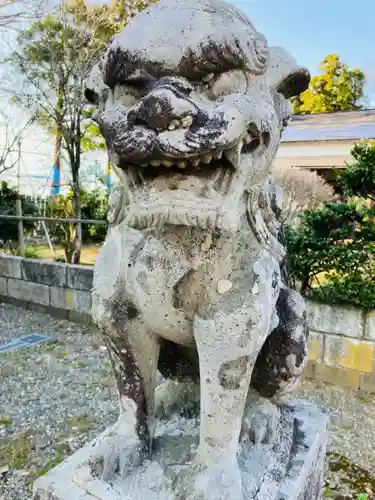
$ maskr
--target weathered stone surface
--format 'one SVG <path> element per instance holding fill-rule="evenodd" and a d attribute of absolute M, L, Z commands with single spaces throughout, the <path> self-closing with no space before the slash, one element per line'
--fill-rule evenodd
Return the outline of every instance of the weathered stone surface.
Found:
<path fill-rule="evenodd" d="M 8 296 L 17 299 L 28 302 L 34 302 L 34 303 L 48 306 L 50 297 L 50 288 L 46 285 L 31 282 L 17 279 L 9 278 L 8 281 Z"/>
<path fill-rule="evenodd" d="M 366 316 L 365 333 L 365 338 L 370 340 L 375 341 L 375 310 L 373 310 L 368 312 Z"/>
<path fill-rule="evenodd" d="M 0 276 L 5 277 L 9 277 L 19 279 L 21 279 L 21 265 L 22 259 L 21 257 L 1 255 L 0 258 Z"/>
<path fill-rule="evenodd" d="M 331 366 L 320 363 L 316 363 L 314 373 L 314 378 L 318 381 L 326 382 L 340 387 L 354 389 L 358 389 L 360 386 L 361 373 L 357 371 L 352 369 L 348 369 L 335 366 Z"/>
<path fill-rule="evenodd" d="M 359 388 L 364 391 L 375 393 L 375 373 L 370 373 L 372 374 L 366 373 L 368 374 L 362 374 L 360 375 L 360 379 Z"/>
<path fill-rule="evenodd" d="M 6 296 L 7 294 L 7 278 L 0 277 L 0 295 Z"/>
<path fill-rule="evenodd" d="M 323 362 L 324 346 L 324 335 L 310 330 L 309 334 L 308 353 L 308 360 L 316 362 Z"/>
<path fill-rule="evenodd" d="M 91 324 L 92 322 L 91 314 L 88 312 L 79 312 L 72 310 L 71 311 L 67 311 L 67 316 L 69 320 L 79 323 L 84 324 Z"/>
<path fill-rule="evenodd" d="M 315 369 L 316 363 L 312 362 L 308 362 L 308 363 L 303 373 L 303 378 L 310 379 L 314 379 L 315 377 Z"/>
<path fill-rule="evenodd" d="M 69 265 L 67 269 L 67 284 L 69 288 L 73 288 L 79 290 L 91 291 L 93 286 L 93 267 L 87 266 Z"/>
<path fill-rule="evenodd" d="M 21 265 L 22 279 L 36 283 L 39 283 L 51 286 L 65 287 L 67 283 L 67 266 L 66 264 L 43 261 L 39 259 L 22 259 Z"/>
<path fill-rule="evenodd" d="M 359 371 L 357 372 L 371 373 L 373 370 L 374 348 L 374 344 L 367 342 L 350 339 L 333 335 L 327 335 L 325 341 L 325 347 L 324 362 L 329 365 L 336 366 Z"/>
<path fill-rule="evenodd" d="M 362 337 L 364 324 L 363 317 L 363 311 L 359 308 L 348 306 L 334 306 L 308 301 L 308 320 L 310 328 L 315 331 L 320 332 L 345 335 L 351 337 L 358 338 Z"/>
<path fill-rule="evenodd" d="M 71 456 L 52 470 L 48 472 L 48 474 L 38 478 L 34 484 L 33 491 L 34 495 L 32 500 L 95 500 L 95 497 L 86 492 L 79 486 L 72 481 L 72 476 L 76 468 L 80 466 L 87 457 L 90 444 L 89 444 Z"/>
<path fill-rule="evenodd" d="M 327 416 L 312 405 L 294 400 L 291 405 L 283 409 L 283 420 L 295 422 L 288 430 L 287 426 L 279 435 L 277 441 L 278 452 L 273 454 L 263 446 L 257 446 L 250 450 L 243 451 L 240 456 L 240 468 L 244 489 L 243 495 L 235 500 L 314 500 L 320 497 L 323 484 L 324 463 L 327 439 Z M 87 464 L 90 459 L 92 450 L 104 436 L 89 444 L 44 476 L 36 481 L 34 487 L 34 500 L 90 500 L 95 498 L 99 500 L 138 500 L 145 498 L 152 500 L 171 499 L 171 479 L 177 474 L 181 474 L 184 469 L 175 465 L 182 462 L 189 454 L 191 446 L 196 447 L 199 433 L 198 424 L 182 418 L 175 418 L 174 423 L 160 424 L 157 433 L 159 437 L 158 446 L 151 461 L 128 480 L 117 480 L 111 486 L 97 478 L 92 478 Z M 179 446 L 173 432 L 183 436 Z M 168 432 L 169 438 L 162 440 L 163 432 Z"/>
<path fill-rule="evenodd" d="M 55 287 L 51 287 L 51 298 L 50 305 L 53 307 L 73 311 L 80 313 L 91 314 L 91 296 L 90 292 L 65 288 Z"/>

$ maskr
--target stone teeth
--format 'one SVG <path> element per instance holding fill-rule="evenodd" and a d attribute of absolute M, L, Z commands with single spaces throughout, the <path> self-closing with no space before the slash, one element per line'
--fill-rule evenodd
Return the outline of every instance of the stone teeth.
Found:
<path fill-rule="evenodd" d="M 165 223 L 166 218 L 165 215 L 159 215 L 156 225 L 156 228 L 159 230 L 161 230 L 163 227 Z"/>
<path fill-rule="evenodd" d="M 221 159 L 222 157 L 223 151 L 220 151 L 216 153 L 215 152 L 214 157 L 216 159 Z"/>
<path fill-rule="evenodd" d="M 191 160 L 191 162 L 194 167 L 198 166 L 200 162 L 199 158 L 194 158 L 196 159 Z"/>
<path fill-rule="evenodd" d="M 143 171 L 142 173 L 140 169 L 138 170 L 137 171 L 140 181 L 144 183 L 145 179 L 144 178 Z"/>
<path fill-rule="evenodd" d="M 128 170 L 128 177 L 131 183 L 134 187 L 138 184 L 138 176 L 136 171 L 134 167 L 133 167 Z"/>
<path fill-rule="evenodd" d="M 159 160 L 151 160 L 150 163 L 152 166 L 157 167 L 161 165 L 161 161 Z"/>
<path fill-rule="evenodd" d="M 180 127 L 180 123 L 179 120 L 175 119 L 173 120 L 172 120 L 168 127 L 168 130 L 172 131 Z"/>
<path fill-rule="evenodd" d="M 239 166 L 240 162 L 240 153 L 243 145 L 243 141 L 239 141 L 237 145 L 230 149 L 224 151 L 225 156 L 232 165 L 232 166 L 236 168 Z"/>
<path fill-rule="evenodd" d="M 220 168 L 216 173 L 215 172 L 213 176 L 212 177 L 212 183 L 214 184 L 218 182 L 220 177 L 221 177 L 222 173 L 222 171 Z"/>
<path fill-rule="evenodd" d="M 198 217 L 197 218 L 197 224 L 199 228 L 203 229 L 207 229 L 208 224 L 207 217 L 208 216 L 200 216 Z"/>
<path fill-rule="evenodd" d="M 181 161 L 177 163 L 178 167 L 179 168 L 183 169 L 186 168 L 186 163 L 185 161 Z"/>
<path fill-rule="evenodd" d="M 205 155 L 203 159 L 203 160 L 205 164 L 209 164 L 212 160 L 212 156 L 210 155 Z"/>
<path fill-rule="evenodd" d="M 212 233 L 210 232 L 208 232 L 201 246 L 201 250 L 203 251 L 207 251 L 209 250 L 211 246 L 213 241 L 212 240 Z"/>
<path fill-rule="evenodd" d="M 187 128 L 191 126 L 193 122 L 193 120 L 192 116 L 187 116 L 181 119 L 181 125 L 185 128 Z"/>
<path fill-rule="evenodd" d="M 163 162 L 165 166 L 169 168 L 173 166 L 173 162 L 169 160 L 166 160 Z"/>

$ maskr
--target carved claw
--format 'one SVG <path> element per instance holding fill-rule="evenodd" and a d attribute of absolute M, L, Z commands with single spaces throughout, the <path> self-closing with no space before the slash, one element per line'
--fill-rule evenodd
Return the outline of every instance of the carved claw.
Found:
<path fill-rule="evenodd" d="M 268 399 L 260 398 L 255 402 L 246 408 L 243 419 L 240 440 L 243 442 L 249 441 L 256 445 L 263 444 L 272 445 L 277 437 L 277 430 L 280 418 L 280 409 Z"/>
<path fill-rule="evenodd" d="M 242 489 L 241 474 L 236 460 L 224 459 L 207 467 L 205 467 L 194 464 L 187 471 L 179 473 L 177 481 L 174 485 L 174 493 L 173 500 L 215 500 L 220 498 L 220 500 L 242 500 Z"/>

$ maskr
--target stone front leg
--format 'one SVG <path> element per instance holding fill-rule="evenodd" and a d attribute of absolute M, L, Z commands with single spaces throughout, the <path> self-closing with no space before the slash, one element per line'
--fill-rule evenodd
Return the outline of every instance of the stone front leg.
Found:
<path fill-rule="evenodd" d="M 196 341 L 200 359 L 201 399 L 201 417 L 200 440 L 197 458 L 200 463 L 209 464 L 225 457 L 235 461 L 237 450 L 242 418 L 253 367 L 256 345 L 249 347 L 242 348 L 237 344 L 238 334 L 232 326 L 243 324 L 243 335 L 247 329 L 248 317 L 239 318 L 238 314 L 232 315 L 219 314 L 213 320 L 197 318 L 195 324 Z"/>
<path fill-rule="evenodd" d="M 196 456 L 190 470 L 185 473 L 177 492 L 185 490 L 187 496 L 176 496 L 176 498 L 191 499 L 225 498 L 227 500 L 238 500 L 242 498 L 241 476 L 237 461 L 237 456 L 242 420 L 252 372 L 257 353 L 262 344 L 261 334 L 265 332 L 270 320 L 256 312 L 254 306 L 254 298 L 250 292 L 241 294 L 234 294 L 226 304 L 202 318 L 196 317 L 194 323 L 195 339 L 199 355 L 201 391 L 200 428 L 200 441 Z M 212 491 L 217 491 L 217 496 L 213 495 Z"/>
<path fill-rule="evenodd" d="M 121 225 L 111 227 L 97 260 L 94 275 L 94 291 L 92 297 L 92 315 L 104 338 L 114 371 L 119 393 L 120 415 L 117 424 L 110 430 L 93 451 L 91 463 L 95 472 L 105 480 L 110 480 L 115 474 L 124 475 L 128 469 L 142 461 L 150 453 L 154 427 L 154 397 L 159 350 L 159 338 L 152 334 L 144 324 L 140 309 L 125 287 L 132 284 L 125 276 L 125 272 L 133 267 L 138 254 L 138 248 L 143 245 L 144 235 Z"/>
<path fill-rule="evenodd" d="M 119 396 L 120 414 L 117 423 L 105 436 L 95 449 L 91 460 L 93 471 L 106 481 L 110 480 L 116 475 L 123 477 L 127 475 L 132 468 L 138 465 L 150 455 L 151 451 L 155 425 L 154 416 L 154 407 L 157 365 L 159 352 L 159 343 L 158 338 L 147 330 L 138 316 L 136 308 L 125 299 L 118 302 L 115 307 L 107 304 L 108 315 L 99 325 L 106 343 L 117 383 Z"/>

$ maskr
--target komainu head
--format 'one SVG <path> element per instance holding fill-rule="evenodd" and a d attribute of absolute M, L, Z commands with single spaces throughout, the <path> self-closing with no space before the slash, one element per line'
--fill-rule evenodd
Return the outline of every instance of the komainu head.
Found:
<path fill-rule="evenodd" d="M 289 99 L 308 88 L 310 76 L 307 70 L 298 66 L 295 60 L 281 48 L 268 46 L 265 38 L 239 10 L 220 0 L 161 0 L 137 15 L 123 31 L 112 39 L 101 64 L 94 68 L 87 84 L 86 97 L 98 106 L 96 117 L 110 154 L 123 183 L 122 203 L 127 207 L 123 212 L 127 224 L 135 229 L 161 228 L 165 225 L 181 225 L 228 232 L 236 231 L 246 210 L 246 197 L 249 192 L 259 190 L 269 175 L 283 129 L 287 126 L 290 115 Z"/>

